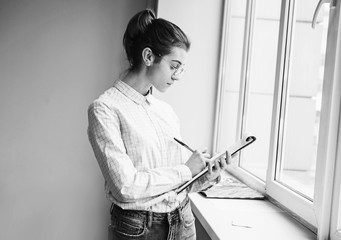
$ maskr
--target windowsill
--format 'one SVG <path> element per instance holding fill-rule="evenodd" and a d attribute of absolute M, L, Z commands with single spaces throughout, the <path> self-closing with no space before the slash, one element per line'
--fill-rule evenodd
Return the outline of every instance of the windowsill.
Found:
<path fill-rule="evenodd" d="M 316 235 L 304 226 L 291 217 L 290 215 L 267 200 L 255 200 L 233 199 L 212 199 L 206 198 L 197 193 L 190 193 L 192 209 L 196 217 L 212 240 L 225 239 L 233 240 L 236 239 L 260 239 L 264 240 L 268 239 L 285 240 L 289 239 L 293 240 L 310 239 L 316 239 Z"/>

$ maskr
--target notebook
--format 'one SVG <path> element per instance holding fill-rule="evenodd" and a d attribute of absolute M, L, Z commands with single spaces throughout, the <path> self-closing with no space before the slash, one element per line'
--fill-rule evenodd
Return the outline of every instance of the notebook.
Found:
<path fill-rule="evenodd" d="M 230 147 L 227 150 L 213 156 L 210 160 L 210 161 L 214 161 L 217 159 L 226 155 L 226 151 L 227 151 L 233 156 L 239 152 L 239 151 L 248 146 L 256 140 L 256 137 L 251 135 L 245 135 L 245 136 L 237 141 Z M 176 193 L 178 194 L 195 182 L 195 181 L 208 172 L 208 167 L 207 167 L 199 173 L 190 180 L 175 190 Z"/>
<path fill-rule="evenodd" d="M 207 198 L 215 198 L 236 199 L 264 199 L 264 195 L 263 195 L 257 191 L 249 187 L 248 186 L 232 176 L 228 176 L 221 180 L 221 182 L 215 185 L 209 189 L 208 190 L 199 192 L 201 194 Z"/>

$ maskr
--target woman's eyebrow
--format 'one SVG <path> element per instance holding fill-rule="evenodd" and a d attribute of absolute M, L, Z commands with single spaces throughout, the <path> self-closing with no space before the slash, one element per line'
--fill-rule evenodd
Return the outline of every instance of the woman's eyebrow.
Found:
<path fill-rule="evenodd" d="M 170 60 L 177 63 L 181 65 L 182 65 L 182 62 L 178 60 Z"/>

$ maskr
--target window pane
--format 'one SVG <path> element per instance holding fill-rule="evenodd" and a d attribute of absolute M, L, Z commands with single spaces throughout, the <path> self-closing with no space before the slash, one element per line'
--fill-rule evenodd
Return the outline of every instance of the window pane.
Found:
<path fill-rule="evenodd" d="M 318 24 L 313 30 L 311 26 L 311 19 L 318 1 L 301 0 L 296 2 L 295 11 L 295 18 L 293 23 L 289 67 L 289 73 L 286 85 L 286 91 L 283 95 L 282 103 L 286 104 L 282 108 L 283 123 L 279 142 L 281 145 L 281 150 L 277 164 L 276 180 L 307 197 L 313 199 L 314 192 L 315 170 L 317 149 L 318 135 L 320 123 L 320 116 L 325 53 L 326 47 L 327 26 L 328 22 L 328 10 L 329 6 L 324 5 L 319 14 Z"/>
<path fill-rule="evenodd" d="M 230 17 L 228 21 L 226 45 L 227 46 L 225 60 L 226 58 L 224 69 L 224 79 L 225 83 L 221 111 L 222 115 L 220 128 L 218 132 L 218 142 L 217 151 L 224 151 L 229 146 L 233 144 L 239 136 L 237 132 L 238 124 L 237 125 L 240 90 L 240 84 L 242 68 L 243 47 L 244 37 L 245 16 L 246 12 L 246 0 L 234 0 L 229 2 L 229 11 Z"/>
<path fill-rule="evenodd" d="M 254 147 L 243 153 L 240 163 L 240 166 L 260 178 L 265 181 L 268 161 L 270 138 L 273 96 L 275 77 L 279 27 L 281 0 L 275 0 L 271 1 L 263 0 L 257 0 L 254 7 L 253 24 L 251 24 L 251 29 L 249 55 L 250 62 L 248 66 L 249 78 L 248 77 L 246 100 L 244 112 L 244 125 L 242 131 L 251 133 L 257 137 L 257 140 Z"/>

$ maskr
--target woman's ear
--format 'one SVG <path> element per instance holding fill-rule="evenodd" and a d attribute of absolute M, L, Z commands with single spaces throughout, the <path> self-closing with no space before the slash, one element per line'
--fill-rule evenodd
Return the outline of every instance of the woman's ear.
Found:
<path fill-rule="evenodd" d="M 151 66 L 154 62 L 155 57 L 151 49 L 147 47 L 148 48 L 144 48 L 142 52 L 142 57 L 143 63 L 147 66 Z"/>

